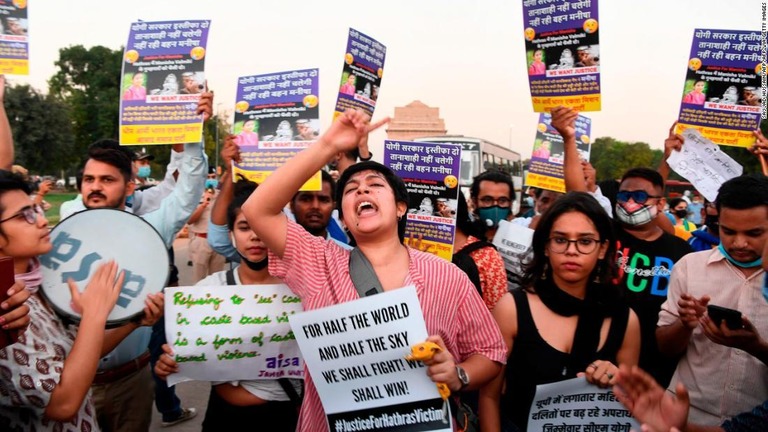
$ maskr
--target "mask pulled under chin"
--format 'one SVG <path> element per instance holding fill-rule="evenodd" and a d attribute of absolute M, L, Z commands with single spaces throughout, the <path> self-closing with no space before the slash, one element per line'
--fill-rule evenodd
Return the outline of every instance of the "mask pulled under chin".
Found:
<path fill-rule="evenodd" d="M 241 254 L 238 251 L 238 254 L 241 258 L 241 262 L 245 264 L 248 268 L 254 271 L 258 271 L 262 270 L 268 266 L 268 256 L 260 261 L 256 262 L 251 261 L 247 259 Z"/>
<path fill-rule="evenodd" d="M 482 221 L 489 227 L 496 227 L 501 220 L 506 220 L 511 211 L 509 207 L 504 208 L 499 206 L 492 206 L 490 207 L 484 207 L 478 208 L 478 218 Z"/>
<path fill-rule="evenodd" d="M 727 252 L 722 243 L 718 244 L 718 249 L 723 256 L 730 262 L 734 265 L 738 267 L 745 268 L 753 268 L 758 267 L 762 265 L 762 257 L 750 262 L 745 262 L 747 263 L 737 261 Z"/>
<path fill-rule="evenodd" d="M 655 206 L 642 206 L 633 212 L 628 212 L 622 205 L 617 203 L 615 207 L 615 213 L 620 222 L 626 225 L 633 226 L 639 226 L 644 225 L 652 221 L 657 216 L 657 211 Z"/>

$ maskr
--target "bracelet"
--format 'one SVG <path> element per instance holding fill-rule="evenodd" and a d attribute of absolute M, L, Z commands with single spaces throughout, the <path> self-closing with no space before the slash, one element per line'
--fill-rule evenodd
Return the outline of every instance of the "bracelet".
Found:
<path fill-rule="evenodd" d="M 373 156 L 372 157 L 372 152 L 369 151 L 369 156 L 367 158 L 363 158 L 363 157 L 358 155 L 358 157 L 360 161 L 369 161 L 371 160 Z"/>

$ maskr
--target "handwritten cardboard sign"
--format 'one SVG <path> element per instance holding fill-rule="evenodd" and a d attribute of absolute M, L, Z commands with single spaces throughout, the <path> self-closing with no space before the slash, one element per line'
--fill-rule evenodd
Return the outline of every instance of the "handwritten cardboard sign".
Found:
<path fill-rule="evenodd" d="M 256 285 L 168 287 L 165 294 L 165 321 L 167 340 L 179 365 L 179 372 L 168 376 L 169 385 L 191 380 L 220 381 L 290 378 L 302 379 L 304 375 L 304 363 L 288 320 L 290 316 L 302 311 L 300 300 L 286 285 Z"/>
<path fill-rule="evenodd" d="M 681 151 L 673 151 L 668 159 L 669 166 L 678 174 L 686 179 L 709 201 L 715 201 L 720 187 L 726 180 L 742 175 L 743 167 L 722 151 L 708 139 L 703 136 L 698 130 L 690 128 L 683 131 L 684 143 Z"/>

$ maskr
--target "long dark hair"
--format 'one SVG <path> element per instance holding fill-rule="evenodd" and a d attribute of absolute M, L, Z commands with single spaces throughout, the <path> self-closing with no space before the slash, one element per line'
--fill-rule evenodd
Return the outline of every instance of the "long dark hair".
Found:
<path fill-rule="evenodd" d="M 534 287 L 539 279 L 552 277 L 549 261 L 545 251 L 553 225 L 558 218 L 565 213 L 576 212 L 583 214 L 593 223 L 597 230 L 601 241 L 607 243 L 608 247 L 604 259 L 600 261 L 592 272 L 592 278 L 599 280 L 601 285 L 611 289 L 601 292 L 619 292 L 610 282 L 616 274 L 615 252 L 616 248 L 616 241 L 612 226 L 612 221 L 597 201 L 589 193 L 579 192 L 570 192 L 557 199 L 542 216 L 534 233 L 532 242 L 533 258 L 526 268 L 522 281 L 522 285 L 527 291 L 535 292 Z M 535 287 L 540 289 L 551 284 L 541 284 Z"/>

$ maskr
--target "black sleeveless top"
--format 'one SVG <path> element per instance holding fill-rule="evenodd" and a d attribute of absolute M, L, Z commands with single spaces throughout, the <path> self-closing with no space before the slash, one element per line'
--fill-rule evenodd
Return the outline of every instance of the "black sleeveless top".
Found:
<path fill-rule="evenodd" d="M 522 431 L 526 430 L 530 407 L 534 398 L 537 385 L 551 383 L 575 378 L 578 371 L 568 373 L 567 368 L 570 354 L 555 349 L 542 338 L 535 325 L 526 292 L 521 289 L 511 291 L 516 304 L 517 314 L 517 334 L 506 368 L 506 392 L 501 396 L 500 409 L 503 424 L 510 420 Z M 629 317 L 629 308 L 625 305 L 614 310 L 607 338 L 603 346 L 595 355 L 594 359 L 607 360 L 616 364 L 616 355 L 622 345 Z"/>

